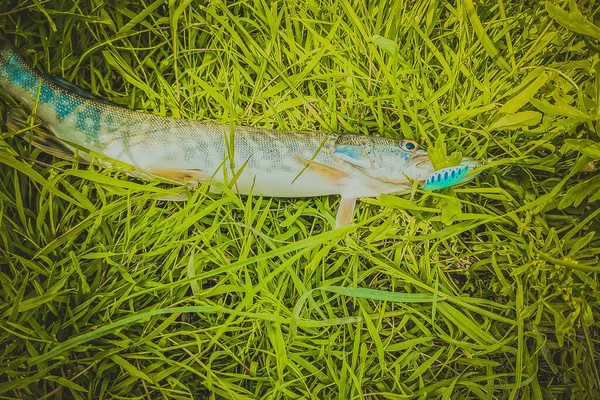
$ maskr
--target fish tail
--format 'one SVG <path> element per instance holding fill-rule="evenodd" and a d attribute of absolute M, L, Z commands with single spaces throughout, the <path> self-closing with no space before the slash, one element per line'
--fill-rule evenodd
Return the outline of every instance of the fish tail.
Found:
<path fill-rule="evenodd" d="M 75 92 L 72 88 L 35 71 L 21 56 L 3 32 L 0 32 L 0 88 L 19 104 L 21 108 L 28 111 L 36 117 L 45 122 L 44 128 L 34 129 L 32 142 L 52 154 L 64 159 L 67 153 L 63 150 L 71 147 L 66 144 L 62 146 L 58 146 L 60 140 L 82 146 L 89 142 L 98 133 L 101 107 L 97 101 L 91 99 L 92 95 L 84 96 Z M 23 128 L 23 118 L 17 117 L 13 114 L 11 125 Z"/>
<path fill-rule="evenodd" d="M 23 131 L 25 137 L 32 144 L 43 151 L 62 159 L 73 160 L 75 153 L 74 148 L 59 139 L 50 127 L 37 115 L 30 116 L 27 111 L 32 111 L 36 109 L 35 105 L 37 101 L 47 100 L 48 94 L 52 90 L 41 74 L 34 71 L 23 59 L 18 53 L 16 49 L 3 30 L 0 29 L 0 88 L 7 92 L 13 99 L 19 103 L 20 107 L 10 108 L 7 112 L 6 126 L 13 131 Z M 87 157 L 83 155 L 77 158 L 83 161 L 87 161 Z"/>
<path fill-rule="evenodd" d="M 17 51 L 4 32 L 0 31 L 0 87 L 10 94 L 12 97 L 30 107 L 32 106 L 37 95 L 43 83 L 42 76 L 31 68 L 23 59 Z"/>

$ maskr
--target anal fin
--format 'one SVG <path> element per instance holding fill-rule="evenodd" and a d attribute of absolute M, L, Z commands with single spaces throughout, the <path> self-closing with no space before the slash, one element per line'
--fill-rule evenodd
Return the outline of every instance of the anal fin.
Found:
<path fill-rule="evenodd" d="M 162 201 L 173 202 L 183 202 L 188 200 L 188 195 L 186 191 L 182 191 L 179 193 L 171 195 L 167 195 L 159 197 L 158 200 Z"/>
<path fill-rule="evenodd" d="M 6 124 L 10 131 L 17 131 L 31 128 L 29 133 L 23 136 L 37 148 L 58 158 L 70 161 L 75 160 L 75 149 L 67 144 L 57 137 L 47 125 L 38 117 L 34 117 L 33 126 L 28 120 L 29 116 L 22 108 L 13 108 L 8 110 Z M 87 163 L 91 162 L 91 156 L 84 152 L 78 150 L 78 160 Z"/>
<path fill-rule="evenodd" d="M 342 196 L 340 202 L 339 208 L 336 215 L 336 223 L 335 228 L 343 227 L 349 225 L 352 221 L 354 211 L 356 203 L 357 198 L 346 197 Z"/>
<path fill-rule="evenodd" d="M 157 177 L 183 184 L 185 183 L 191 186 L 197 186 L 199 182 L 203 182 L 208 180 L 208 178 L 202 170 L 198 169 L 186 169 L 164 168 L 148 168 L 146 172 Z"/>

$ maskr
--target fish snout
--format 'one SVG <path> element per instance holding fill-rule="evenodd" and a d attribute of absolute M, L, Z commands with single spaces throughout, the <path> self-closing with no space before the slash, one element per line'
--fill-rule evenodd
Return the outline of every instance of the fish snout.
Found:
<path fill-rule="evenodd" d="M 409 168 L 409 172 L 410 178 L 420 181 L 424 180 L 428 177 L 435 171 L 427 153 L 416 155 L 411 159 L 411 168 Z"/>

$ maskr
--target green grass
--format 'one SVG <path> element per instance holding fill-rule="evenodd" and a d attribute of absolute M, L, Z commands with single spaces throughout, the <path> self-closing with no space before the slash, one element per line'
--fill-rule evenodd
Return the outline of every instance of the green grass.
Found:
<path fill-rule="evenodd" d="M 474 182 L 454 190 L 366 200 L 358 205 L 353 226 L 332 231 L 337 198 L 287 200 L 239 197 L 229 190 L 218 196 L 199 189 L 184 203 L 165 203 L 156 199 L 172 191 L 168 185 L 135 181 L 119 172 L 79 166 L 47 156 L 30 147 L 21 132 L 2 131 L 0 155 L 0 398 L 209 398 L 600 399 L 600 327 L 598 174 L 592 161 L 600 158 L 600 62 L 599 5 L 578 1 L 579 14 L 565 2 L 487 1 L 307 1 L 198 2 L 177 4 L 93 1 L 76 3 L 43 0 L 30 2 L 1 1 L 0 24 L 28 61 L 43 72 L 62 77 L 100 97 L 149 113 L 290 130 L 316 129 L 414 139 L 441 152 L 490 159 L 490 165 Z M 11 100 L 1 93 L 3 114 Z"/>

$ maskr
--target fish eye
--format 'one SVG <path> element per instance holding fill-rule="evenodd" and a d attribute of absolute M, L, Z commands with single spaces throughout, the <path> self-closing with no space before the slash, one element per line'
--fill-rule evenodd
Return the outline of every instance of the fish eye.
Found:
<path fill-rule="evenodd" d="M 400 147 L 404 150 L 411 152 L 412 152 L 416 151 L 419 147 L 419 145 L 416 141 L 410 140 L 402 140 L 400 143 Z"/>

